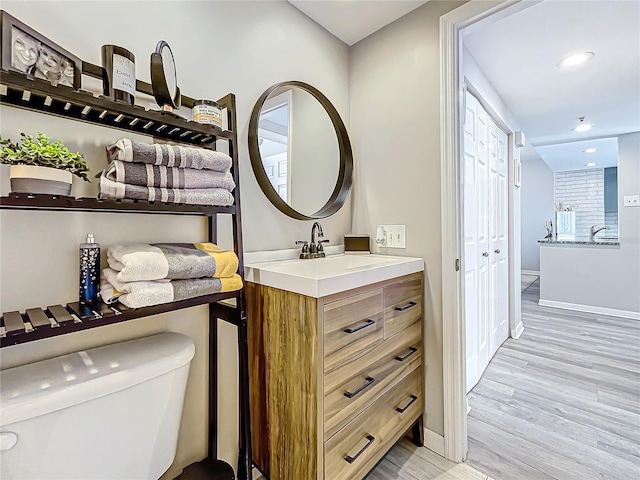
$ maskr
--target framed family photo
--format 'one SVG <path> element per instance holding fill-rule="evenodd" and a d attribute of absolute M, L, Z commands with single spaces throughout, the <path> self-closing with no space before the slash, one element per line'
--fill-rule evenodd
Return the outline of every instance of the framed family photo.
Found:
<path fill-rule="evenodd" d="M 2 70 L 19 72 L 32 77 L 47 81 L 54 86 L 62 85 L 80 90 L 82 61 L 80 59 L 4 11 L 0 11 L 0 37 L 1 41 L 0 54 L 0 62 Z"/>

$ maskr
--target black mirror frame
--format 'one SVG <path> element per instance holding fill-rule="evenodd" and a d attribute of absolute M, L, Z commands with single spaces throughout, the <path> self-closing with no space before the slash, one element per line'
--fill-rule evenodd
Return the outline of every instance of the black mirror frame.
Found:
<path fill-rule="evenodd" d="M 300 220 L 312 220 L 325 218 L 335 213 L 343 206 L 351 191 L 353 171 L 353 158 L 350 140 L 344 124 L 338 112 L 328 99 L 320 91 L 308 84 L 297 81 L 286 81 L 271 86 L 261 95 L 255 105 L 250 118 L 248 138 L 251 163 L 256 178 L 263 192 L 274 206 L 287 216 Z M 281 198 L 273 187 L 267 176 L 263 166 L 259 148 L 258 126 L 261 109 L 270 94 L 277 89 L 284 86 L 293 86 L 301 88 L 318 100 L 328 114 L 336 132 L 340 154 L 340 168 L 337 181 L 333 191 L 329 199 L 322 208 L 312 215 L 305 215 L 294 209 Z"/>
<path fill-rule="evenodd" d="M 171 49 L 166 41 L 161 40 L 157 43 L 155 52 L 151 54 L 150 61 L 151 82 L 153 94 L 157 104 L 162 108 L 166 105 L 168 105 L 175 109 L 181 108 L 181 93 L 177 83 L 177 72 L 175 77 L 176 85 L 175 97 L 172 97 L 172 92 L 170 92 L 167 84 L 165 71 L 162 56 L 163 48 L 168 48 L 174 65 L 174 73 L 176 72 L 175 65 L 175 60 Z"/>

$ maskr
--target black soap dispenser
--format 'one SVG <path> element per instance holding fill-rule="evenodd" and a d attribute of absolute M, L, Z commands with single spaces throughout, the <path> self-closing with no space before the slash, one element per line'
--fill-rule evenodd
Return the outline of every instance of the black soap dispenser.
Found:
<path fill-rule="evenodd" d="M 95 242 L 94 235 L 89 233 L 86 238 L 86 242 L 81 244 L 79 250 L 80 269 L 79 270 L 79 300 L 80 304 L 89 305 L 94 303 L 98 300 L 99 287 L 100 265 L 100 245 Z"/>

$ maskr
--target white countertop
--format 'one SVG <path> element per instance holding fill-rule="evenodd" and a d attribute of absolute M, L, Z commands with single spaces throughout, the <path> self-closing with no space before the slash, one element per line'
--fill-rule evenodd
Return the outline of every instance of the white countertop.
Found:
<path fill-rule="evenodd" d="M 383 281 L 424 270 L 424 260 L 420 258 L 370 254 L 366 255 L 342 255 L 331 255 L 325 258 L 307 259 L 290 259 L 260 262 L 245 264 L 245 280 L 251 282 L 284 290 L 316 298 L 322 297 Z"/>

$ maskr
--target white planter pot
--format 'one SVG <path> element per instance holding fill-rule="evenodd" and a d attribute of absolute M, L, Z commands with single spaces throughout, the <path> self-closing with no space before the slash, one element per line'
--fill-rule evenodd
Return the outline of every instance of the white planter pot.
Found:
<path fill-rule="evenodd" d="M 10 168 L 10 175 L 11 191 L 14 193 L 34 193 L 69 196 L 70 195 L 73 176 L 71 172 L 47 167 L 27 165 L 12 165 Z"/>

